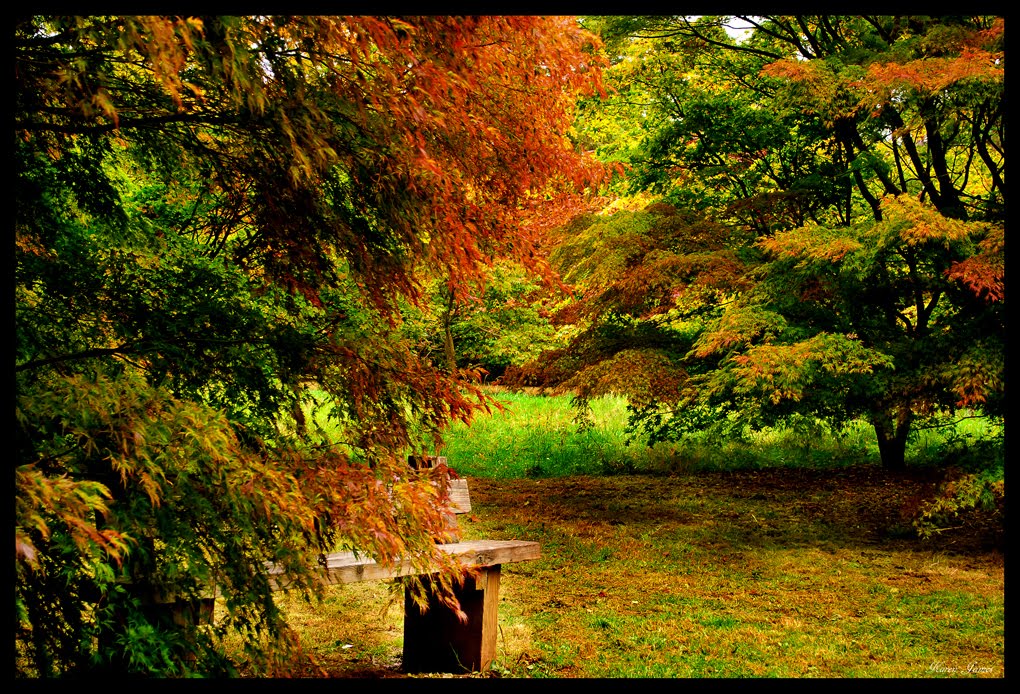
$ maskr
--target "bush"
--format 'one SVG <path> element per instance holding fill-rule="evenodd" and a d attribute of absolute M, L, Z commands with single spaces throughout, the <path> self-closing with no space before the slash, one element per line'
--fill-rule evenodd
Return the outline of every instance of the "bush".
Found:
<path fill-rule="evenodd" d="M 927 539 L 944 531 L 974 523 L 989 522 L 995 527 L 1001 529 L 1004 523 L 1004 467 L 997 467 L 978 472 L 966 472 L 958 468 L 950 469 L 945 480 L 940 486 L 934 498 L 922 503 L 912 523 L 919 536 Z"/>

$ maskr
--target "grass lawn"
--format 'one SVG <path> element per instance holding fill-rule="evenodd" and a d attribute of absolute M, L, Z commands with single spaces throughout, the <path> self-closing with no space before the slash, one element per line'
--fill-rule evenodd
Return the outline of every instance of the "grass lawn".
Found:
<path fill-rule="evenodd" d="M 473 512 L 459 520 L 465 539 L 527 539 L 541 543 L 542 559 L 503 566 L 497 660 L 487 677 L 838 678 L 1000 678 L 1004 676 L 1004 563 L 1002 517 L 975 514 L 922 541 L 909 525 L 919 503 L 932 495 L 944 471 L 929 456 L 945 454 L 945 442 L 936 435 L 918 438 L 912 449 L 914 464 L 901 474 L 880 468 L 871 432 L 865 428 L 836 437 L 772 432 L 735 443 L 705 440 L 654 448 L 626 445 L 626 402 L 616 397 L 593 402 L 593 425 L 579 432 L 567 397 L 547 398 L 500 392 L 505 409 L 453 428 L 442 452 L 451 467 L 470 481 Z M 372 582 L 331 587 L 324 605 L 282 598 L 311 662 L 305 675 L 321 677 L 401 677 L 402 595 L 398 582 Z M 967 437 L 994 437 L 980 420 L 969 420 L 952 435 L 968 449 Z"/>
<path fill-rule="evenodd" d="M 713 678 L 720 677 L 941 678 L 1004 677 L 1004 574 L 1000 532 L 979 519 L 925 542 L 903 533 L 905 511 L 932 487 L 931 474 L 915 472 L 892 476 L 874 465 L 831 470 L 758 470 L 671 475 L 570 476 L 542 479 L 471 479 L 473 513 L 460 519 L 465 538 L 533 539 L 542 544 L 541 560 L 504 566 L 497 660 L 489 677 L 622 677 Z M 329 677 L 400 677 L 401 607 L 398 585 L 377 582 L 334 587 L 325 605 L 313 607 L 296 600 L 287 603 L 307 651 L 319 667 L 306 674 Z"/>

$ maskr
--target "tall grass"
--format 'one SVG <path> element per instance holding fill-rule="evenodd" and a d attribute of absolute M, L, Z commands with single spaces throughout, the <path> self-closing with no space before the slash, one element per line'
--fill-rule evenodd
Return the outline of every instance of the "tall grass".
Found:
<path fill-rule="evenodd" d="M 623 397 L 605 397 L 592 402 L 594 426 L 581 429 L 575 420 L 569 396 L 541 396 L 504 392 L 495 397 L 506 409 L 477 416 L 470 426 L 457 422 L 448 433 L 443 453 L 452 467 L 461 474 L 494 478 L 558 477 L 576 474 L 608 474 L 614 472 L 633 471 L 644 465 L 650 454 L 638 446 L 628 446 L 625 432 L 627 420 L 626 401 Z"/>
<path fill-rule="evenodd" d="M 837 468 L 881 463 L 873 429 L 861 421 L 839 432 L 812 421 L 794 428 L 749 432 L 741 439 L 718 439 L 709 434 L 694 436 L 680 442 L 648 445 L 639 437 L 627 440 L 627 399 L 617 396 L 607 396 L 591 401 L 593 427 L 578 427 L 570 395 L 548 396 L 501 392 L 494 395 L 506 409 L 478 416 L 469 426 L 457 422 L 446 435 L 444 452 L 452 468 L 464 475 L 500 479 L 513 479 L 625 473 L 659 473 L 776 468 L 780 467 Z M 956 463 L 973 454 L 1001 456 L 1001 426 L 982 418 L 969 418 L 952 427 L 935 430 L 918 430 L 908 449 L 908 458 L 916 465 Z M 978 445 L 991 442 L 991 453 Z"/>

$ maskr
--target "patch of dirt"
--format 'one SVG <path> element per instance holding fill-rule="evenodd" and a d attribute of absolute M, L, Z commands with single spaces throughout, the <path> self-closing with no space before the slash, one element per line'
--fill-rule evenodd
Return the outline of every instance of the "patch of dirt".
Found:
<path fill-rule="evenodd" d="M 665 476 L 626 475 L 606 477 L 580 477 L 519 480 L 471 479 L 471 492 L 477 515 L 512 519 L 622 524 L 685 524 L 698 521 L 699 501 L 720 520 L 732 520 L 750 514 L 763 538 L 780 543 L 792 524 L 819 523 L 829 529 L 826 540 L 839 544 L 913 547 L 924 552 L 979 553 L 1004 550 L 1003 520 L 990 513 L 973 512 L 960 519 L 955 526 L 926 541 L 917 537 L 910 523 L 920 504 L 935 493 L 944 473 L 924 470 L 890 472 L 877 467 L 855 467 L 836 470 L 775 469 L 754 471 L 713 472 Z"/>

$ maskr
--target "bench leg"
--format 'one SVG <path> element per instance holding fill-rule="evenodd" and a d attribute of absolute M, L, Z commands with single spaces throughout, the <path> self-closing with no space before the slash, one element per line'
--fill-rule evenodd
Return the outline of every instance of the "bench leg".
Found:
<path fill-rule="evenodd" d="M 455 593 L 469 621 L 461 624 L 454 612 L 430 595 L 428 610 L 423 614 L 411 599 L 409 591 L 405 589 L 403 667 L 406 672 L 456 672 L 488 670 L 495 655 L 497 640 L 497 615 L 501 566 L 496 565 L 482 568 L 477 579 L 467 578 L 463 586 L 455 588 Z"/>

